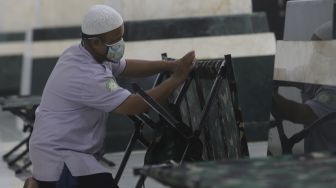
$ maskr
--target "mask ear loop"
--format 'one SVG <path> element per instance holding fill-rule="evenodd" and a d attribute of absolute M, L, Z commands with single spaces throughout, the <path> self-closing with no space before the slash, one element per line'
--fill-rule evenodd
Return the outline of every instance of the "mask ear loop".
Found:
<path fill-rule="evenodd" d="M 90 50 L 90 51 L 94 53 L 93 55 L 94 59 L 98 62 L 97 63 L 101 64 L 105 61 L 111 61 L 106 58 L 107 50 L 105 54 L 106 55 L 102 55 L 98 53 L 93 49 L 91 45 L 87 43 L 88 40 L 97 39 L 101 41 L 102 42 L 100 38 L 96 36 L 84 37 L 86 35 L 84 33 L 84 36 L 82 34 L 82 45 L 83 47 L 86 43 L 86 45 Z M 108 51 L 108 48 L 107 49 Z"/>

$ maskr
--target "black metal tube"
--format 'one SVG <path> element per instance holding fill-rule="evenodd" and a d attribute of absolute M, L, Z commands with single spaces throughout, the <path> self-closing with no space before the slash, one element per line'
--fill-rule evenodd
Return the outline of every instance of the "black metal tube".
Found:
<path fill-rule="evenodd" d="M 214 98 L 216 97 L 216 93 L 217 93 L 221 83 L 224 78 L 225 68 L 225 61 L 223 61 L 217 76 L 212 87 L 209 95 L 206 102 L 203 110 L 201 114 L 200 122 L 199 123 L 198 130 L 201 131 L 204 127 L 204 121 L 207 119 L 205 118 L 209 111 L 209 110 Z"/>
<path fill-rule="evenodd" d="M 12 160 L 8 162 L 8 166 L 13 166 L 16 162 L 22 158 L 28 153 L 28 149 L 25 149 L 25 150 Z"/>
<path fill-rule="evenodd" d="M 115 178 L 116 183 L 117 185 L 119 181 L 122 174 L 124 170 L 131 153 L 134 146 L 139 136 L 139 133 L 140 129 L 138 124 L 137 126 L 136 124 L 135 129 L 130 141 L 127 146 L 125 153 L 118 170 L 116 175 Z"/>
<path fill-rule="evenodd" d="M 8 152 L 7 153 L 3 155 L 3 160 L 4 160 L 6 161 L 9 156 L 17 150 L 23 145 L 27 143 L 28 142 L 30 137 L 28 137 L 23 140 Z"/>
<path fill-rule="evenodd" d="M 134 116 L 136 117 L 134 118 L 138 118 L 138 120 L 139 120 L 143 123 L 150 127 L 150 128 L 155 129 L 157 128 L 156 123 L 150 119 L 147 115 L 143 114 L 139 114 Z"/>
<path fill-rule="evenodd" d="M 179 129 L 179 124 L 182 124 L 177 120 L 168 112 L 159 104 L 153 100 L 150 96 L 141 89 L 137 84 L 133 83 L 133 87 L 134 91 L 138 92 L 144 99 L 147 104 L 155 111 L 159 114 L 173 127 L 178 131 L 181 135 L 182 136 L 187 139 L 191 138 L 194 135 L 188 135 Z"/>
<path fill-rule="evenodd" d="M 175 105 L 179 106 L 189 87 L 191 83 L 192 79 L 188 78 L 184 83 L 179 93 L 174 102 Z"/>

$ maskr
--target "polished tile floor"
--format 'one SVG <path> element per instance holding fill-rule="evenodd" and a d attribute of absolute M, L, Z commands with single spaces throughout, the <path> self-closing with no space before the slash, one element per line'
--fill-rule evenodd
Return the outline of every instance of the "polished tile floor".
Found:
<path fill-rule="evenodd" d="M 20 140 L 25 136 L 20 129 L 20 126 L 17 125 L 17 121 L 12 114 L 5 112 L 0 112 L 0 152 L 1 156 L 8 151 Z M 5 163 L 1 158 L 0 163 L 0 187 L 3 188 L 16 188 L 23 187 L 23 182 L 20 178 L 16 176 L 13 170 L 11 170 L 7 167 L 7 163 Z"/>

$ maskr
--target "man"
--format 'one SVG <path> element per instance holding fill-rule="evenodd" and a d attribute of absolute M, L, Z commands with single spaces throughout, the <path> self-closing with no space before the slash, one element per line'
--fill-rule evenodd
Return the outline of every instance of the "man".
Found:
<path fill-rule="evenodd" d="M 145 112 L 149 107 L 139 95 L 132 94 L 127 90 L 118 86 L 115 78 L 120 75 L 136 77 L 153 75 L 162 71 L 172 71 L 172 76 L 161 84 L 146 92 L 159 103 L 164 101 L 187 77 L 195 57 L 194 51 L 190 52 L 180 59 L 171 62 L 122 59 L 125 46 L 123 39 L 124 28 L 121 16 L 113 8 L 103 5 L 95 5 L 88 10 L 82 22 L 82 42 L 65 50 L 59 59 L 47 82 L 42 95 L 41 103 L 36 112 L 36 118 L 32 135 L 30 141 L 30 155 L 33 166 L 33 177 L 39 183 L 39 188 L 46 187 L 55 187 L 64 169 L 70 171 L 71 175 L 75 177 L 79 187 L 117 187 L 109 171 L 98 163 L 96 157 L 102 148 L 105 131 L 105 123 L 108 112 L 131 115 Z"/>
<path fill-rule="evenodd" d="M 295 123 L 304 124 L 306 127 L 310 125 L 315 121 L 323 117 L 336 111 L 336 86 L 323 86 L 319 85 L 303 84 L 301 88 L 302 104 L 287 99 L 275 92 L 273 95 L 273 115 L 280 117 L 285 120 L 288 120 Z M 314 127 L 305 138 L 304 143 L 304 149 L 305 153 L 320 151 L 336 151 L 336 139 L 335 135 L 336 129 L 336 117 Z M 312 40 L 332 40 L 332 22 L 330 21 L 323 24 L 316 29 L 312 37 Z"/>

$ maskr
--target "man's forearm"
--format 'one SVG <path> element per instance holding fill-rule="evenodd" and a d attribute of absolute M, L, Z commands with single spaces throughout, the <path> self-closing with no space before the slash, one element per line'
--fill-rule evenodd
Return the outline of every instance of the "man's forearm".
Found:
<path fill-rule="evenodd" d="M 173 91 L 185 80 L 186 80 L 192 68 L 192 64 L 195 59 L 195 51 L 190 51 L 185 55 L 181 58 L 175 61 L 170 62 L 156 61 L 145 61 L 129 60 L 123 75 L 126 76 L 141 76 L 153 74 L 163 71 L 173 71 L 172 75 L 168 79 L 164 81 L 159 85 L 154 88 L 147 91 L 148 95 L 152 97 L 155 101 L 160 103 L 164 102 Z M 136 94 L 132 94 L 118 107 L 114 111 L 118 113 L 132 115 L 140 113 L 146 111 L 149 107 L 142 98 L 142 97 Z"/>
<path fill-rule="evenodd" d="M 122 74 L 122 76 L 134 77 L 138 77 L 149 76 L 165 71 L 172 71 L 176 65 L 174 62 L 166 61 L 153 61 L 141 60 L 127 59 L 126 62 L 126 67 Z"/>
<path fill-rule="evenodd" d="M 307 125 L 311 124 L 311 123 L 317 119 L 317 117 L 313 111 L 308 105 L 295 102 L 296 101 L 289 100 L 277 94 L 276 93 L 273 97 L 273 113 L 277 113 L 280 117 L 295 123 L 301 123 Z"/>
<path fill-rule="evenodd" d="M 147 91 L 148 95 L 152 97 L 156 102 L 161 103 L 165 102 L 165 101 L 172 93 L 181 83 L 181 81 L 175 79 L 171 77 L 170 77 L 161 84 L 154 88 Z"/>
<path fill-rule="evenodd" d="M 132 115 L 145 112 L 149 109 L 149 107 L 141 96 L 137 94 L 133 94 L 125 100 L 121 105 L 114 110 L 115 112 L 123 114 Z M 181 84 L 181 80 L 175 79 L 171 77 L 156 87 L 145 92 L 155 100 L 155 101 L 159 103 L 163 103 L 176 88 Z"/>

